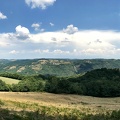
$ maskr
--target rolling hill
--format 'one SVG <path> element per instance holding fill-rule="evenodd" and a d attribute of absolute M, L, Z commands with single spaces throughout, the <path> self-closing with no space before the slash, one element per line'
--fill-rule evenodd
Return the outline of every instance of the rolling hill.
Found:
<path fill-rule="evenodd" d="M 120 68 L 120 59 L 82 59 L 84 60 L 76 59 L 33 59 L 15 60 L 11 60 L 1 59 L 0 62 L 0 73 L 6 72 L 11 73 L 16 73 L 30 75 L 37 74 L 48 75 L 65 76 L 73 76 L 77 74 L 81 74 L 91 70 L 102 68 Z"/>

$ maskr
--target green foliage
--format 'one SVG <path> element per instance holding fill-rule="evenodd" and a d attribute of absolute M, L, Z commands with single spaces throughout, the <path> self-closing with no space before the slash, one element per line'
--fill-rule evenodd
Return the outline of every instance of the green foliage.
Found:
<path fill-rule="evenodd" d="M 16 73 L 8 73 L 4 72 L 6 73 L 1 73 L 0 76 L 9 78 L 21 80 L 24 79 L 24 76 Z"/>
<path fill-rule="evenodd" d="M 45 91 L 55 93 L 60 93 L 75 94 L 82 94 L 82 86 L 78 83 L 74 83 L 69 81 L 69 79 L 65 78 L 60 78 L 53 76 L 51 76 L 46 83 L 45 90 Z"/>
<path fill-rule="evenodd" d="M 0 107 L 4 105 L 5 104 L 1 99 L 0 102 Z"/>
<path fill-rule="evenodd" d="M 116 68 L 120 68 L 120 60 L 110 59 L 87 59 L 81 60 L 75 59 L 69 60 L 71 59 L 31 59 L 28 59 L 24 60 L 0 60 L 0 72 L 3 73 L 7 72 L 8 73 L 18 73 L 22 75 L 35 75 L 39 74 L 46 75 L 51 75 L 63 77 L 69 76 L 73 76 L 77 74 L 82 74 L 95 69 L 105 68 L 112 69 Z M 22 79 L 18 77 L 20 76 L 15 75 L 17 76 L 16 77 L 14 76 L 16 79 Z M 7 77 L 6 75 L 5 77 Z"/>
<path fill-rule="evenodd" d="M 35 91 L 33 92 L 38 91 L 36 92 L 40 91 L 43 91 L 44 89 L 45 84 L 44 86 L 45 82 L 41 79 L 36 79 L 33 77 L 29 77 L 31 76 L 24 78 L 25 79 L 21 81 L 17 84 L 13 84 L 12 87 L 12 91 L 16 92 L 20 91 L 21 92 L 30 92 L 33 91 L 31 92 Z"/>
<path fill-rule="evenodd" d="M 101 68 L 103 69 L 99 69 L 88 72 L 77 80 L 78 81 L 84 85 L 86 89 L 86 92 L 83 94 L 87 95 L 90 95 L 100 97 L 115 97 L 120 96 L 120 73 L 119 69 L 111 69 Z"/>
<path fill-rule="evenodd" d="M 115 97 L 120 96 L 120 73 L 119 69 L 112 69 L 100 68 L 102 69 L 98 69 L 88 72 L 82 76 L 67 78 L 60 78 L 52 77 L 52 79 L 49 79 L 46 84 L 46 90 L 47 92 L 60 93 L 64 93 L 79 94 L 92 96 L 101 97 Z"/>
<path fill-rule="evenodd" d="M 100 68 L 102 69 L 98 69 L 90 71 L 89 71 L 85 74 L 81 76 L 71 77 L 59 77 L 47 75 L 44 76 L 40 74 L 39 75 L 29 76 L 25 76 L 14 74 L 4 74 L 7 76 L 15 78 L 17 77 L 22 79 L 18 84 L 14 84 L 10 86 L 11 85 L 7 85 L 2 81 L 0 81 L 0 91 L 12 91 L 19 92 L 17 91 L 25 92 L 44 91 L 54 93 L 58 93 L 75 94 L 86 95 L 100 97 L 116 97 L 120 96 L 120 70 L 118 69 L 114 69 Z"/>
<path fill-rule="evenodd" d="M 9 91 L 9 89 L 7 85 L 5 83 L 5 81 L 4 83 L 1 79 L 0 82 L 0 91 Z"/>

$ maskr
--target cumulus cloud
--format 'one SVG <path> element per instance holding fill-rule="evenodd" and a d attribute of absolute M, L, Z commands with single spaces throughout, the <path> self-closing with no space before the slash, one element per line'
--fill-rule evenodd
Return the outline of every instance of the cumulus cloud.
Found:
<path fill-rule="evenodd" d="M 38 23 L 33 23 L 31 26 L 31 27 L 38 28 L 40 27 L 40 24 Z"/>
<path fill-rule="evenodd" d="M 26 4 L 32 8 L 33 9 L 34 8 L 38 8 L 45 9 L 49 6 L 53 5 L 56 0 L 25 0 Z"/>
<path fill-rule="evenodd" d="M 49 43 L 49 48 L 53 50 L 53 53 L 59 54 L 60 53 L 66 53 L 68 56 L 68 53 L 72 55 L 77 57 L 84 56 L 84 57 L 88 55 L 89 57 L 94 55 L 94 57 L 105 57 L 105 59 L 108 55 L 110 56 L 117 55 L 120 47 L 120 35 L 119 37 L 120 32 L 112 31 L 92 30 L 86 30 L 82 31 L 77 31 L 76 33 L 72 34 L 63 33 L 62 31 L 54 32 L 45 32 L 32 35 L 31 40 L 31 42 L 39 44 L 44 44 L 48 45 Z M 69 51 L 67 52 L 61 52 L 63 51 Z"/>
<path fill-rule="evenodd" d="M 51 32 L 42 32 L 31 34 L 27 28 L 20 25 L 19 24 L 16 28 L 16 32 L 14 33 L 8 33 L 0 34 L 0 52 L 2 48 L 2 50 L 6 51 L 6 55 L 7 57 L 8 53 L 12 56 L 14 55 L 19 57 L 18 58 L 22 57 L 19 55 L 24 55 L 24 59 L 25 58 L 29 56 L 29 58 L 33 58 L 44 57 L 44 58 L 49 57 L 56 58 L 60 57 L 65 58 L 98 58 L 120 58 L 120 33 L 119 31 L 109 30 L 79 30 L 73 34 L 69 34 L 65 32 L 62 30 Z M 24 41 L 18 40 L 24 38 L 25 40 Z M 33 26 L 38 26 L 34 24 Z M 21 50 L 23 51 L 25 52 L 21 52 Z"/>
<path fill-rule="evenodd" d="M 30 33 L 28 29 L 29 28 L 23 27 L 20 25 L 19 25 L 15 28 L 16 32 L 16 37 L 20 39 L 25 39 L 29 38 L 29 33 Z"/>
<path fill-rule="evenodd" d="M 40 28 L 40 24 L 38 23 L 34 23 L 30 26 L 32 27 L 36 30 L 34 31 L 38 31 Z"/>
<path fill-rule="evenodd" d="M 77 32 L 78 32 L 78 28 L 73 26 L 72 24 L 70 25 L 68 25 L 66 29 L 63 29 L 63 31 L 64 33 L 73 34 Z"/>
<path fill-rule="evenodd" d="M 63 37 L 67 36 L 65 37 L 69 37 L 69 35 L 65 33 L 59 32 L 42 32 L 44 33 L 33 34 L 31 38 L 31 42 L 38 43 L 49 43 L 54 42 L 59 43 L 66 38 Z"/>
<path fill-rule="evenodd" d="M 42 28 L 40 28 L 42 23 L 34 23 L 30 26 L 33 27 L 35 31 L 45 32 L 44 31 L 46 30 Z"/>
<path fill-rule="evenodd" d="M 2 33 L 4 34 L 0 34 L 0 47 L 6 47 L 11 46 L 10 40 L 9 42 L 10 37 L 8 33 Z"/>
<path fill-rule="evenodd" d="M 6 16 L 2 13 L 0 11 L 0 19 L 7 19 L 7 16 Z"/>

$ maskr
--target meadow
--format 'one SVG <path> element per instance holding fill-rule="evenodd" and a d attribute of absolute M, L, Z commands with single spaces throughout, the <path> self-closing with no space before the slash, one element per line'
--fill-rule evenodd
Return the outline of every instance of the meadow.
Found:
<path fill-rule="evenodd" d="M 6 84 L 10 84 L 10 85 L 14 84 L 18 84 L 20 80 L 16 79 L 9 78 L 5 77 L 1 77 L 0 75 L 0 80 L 4 81 Z"/>
<path fill-rule="evenodd" d="M 0 119 L 3 120 L 51 120 L 119 120 L 120 118 L 120 97 L 112 98 L 101 98 L 88 96 L 84 96 L 76 95 L 56 94 L 40 92 L 0 92 Z"/>

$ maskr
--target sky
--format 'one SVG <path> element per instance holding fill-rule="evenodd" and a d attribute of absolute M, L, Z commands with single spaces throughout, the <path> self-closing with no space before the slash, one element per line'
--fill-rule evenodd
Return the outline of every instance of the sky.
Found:
<path fill-rule="evenodd" d="M 0 0 L 0 59 L 23 59 L 46 58 L 50 58 L 85 59 L 95 59 L 99 58 L 110 59 L 120 59 L 120 0 Z"/>

